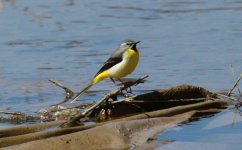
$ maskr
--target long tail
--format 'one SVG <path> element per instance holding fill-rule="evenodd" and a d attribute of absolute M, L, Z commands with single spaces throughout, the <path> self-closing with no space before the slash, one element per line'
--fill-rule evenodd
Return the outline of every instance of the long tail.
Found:
<path fill-rule="evenodd" d="M 80 96 L 92 86 L 97 83 L 110 76 L 108 72 L 106 71 L 104 71 L 95 76 L 91 82 L 81 91 L 77 94 L 71 102 L 72 103 L 77 100 Z"/>
<path fill-rule="evenodd" d="M 76 101 L 83 93 L 87 91 L 90 87 L 94 85 L 93 82 L 90 82 L 84 89 L 77 94 L 71 102 L 72 103 Z"/>

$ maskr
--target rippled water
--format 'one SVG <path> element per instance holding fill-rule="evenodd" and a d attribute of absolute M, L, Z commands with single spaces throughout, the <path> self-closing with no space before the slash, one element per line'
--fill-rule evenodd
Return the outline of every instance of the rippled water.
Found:
<path fill-rule="evenodd" d="M 170 140 L 173 142 L 156 149 L 167 150 L 175 150 L 179 149 L 188 150 L 194 149 L 199 150 L 215 149 L 220 150 L 241 150 L 241 140 L 242 136 L 241 132 L 242 122 L 242 117 L 236 113 L 229 111 L 225 111 L 209 119 L 205 118 L 197 122 L 187 124 L 160 135 L 157 140 Z"/>
<path fill-rule="evenodd" d="M 242 0 L 171 0 L 141 1 L 137 0 L 111 1 L 106 0 L 102 1 L 94 0 L 85 1 L 71 0 L 43 0 L 39 1 L 31 0 L 0 0 L 0 90 L 0 110 L 7 111 L 21 111 L 29 113 L 33 113 L 63 99 L 64 95 L 63 91 L 49 83 L 47 79 L 57 79 L 75 91 L 79 91 L 87 83 L 122 40 L 129 38 L 142 41 L 139 45 L 141 58 L 139 66 L 130 77 L 136 78 L 147 73 L 150 77 L 147 82 L 135 90 L 164 88 L 184 83 L 198 85 L 213 91 L 225 91 L 232 85 L 233 77 L 229 67 L 233 66 L 237 77 L 242 71 L 242 62 L 241 44 L 242 38 Z M 83 99 L 97 100 L 105 93 L 117 87 L 107 80 L 90 89 L 97 92 L 83 96 Z"/>

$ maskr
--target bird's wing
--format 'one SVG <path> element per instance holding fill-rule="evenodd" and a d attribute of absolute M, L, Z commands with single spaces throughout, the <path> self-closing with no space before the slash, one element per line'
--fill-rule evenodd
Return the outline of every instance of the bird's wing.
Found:
<path fill-rule="evenodd" d="M 99 70 L 95 76 L 95 77 L 102 72 L 109 69 L 110 68 L 119 63 L 122 61 L 122 57 L 110 57 L 104 64 L 100 70 Z"/>

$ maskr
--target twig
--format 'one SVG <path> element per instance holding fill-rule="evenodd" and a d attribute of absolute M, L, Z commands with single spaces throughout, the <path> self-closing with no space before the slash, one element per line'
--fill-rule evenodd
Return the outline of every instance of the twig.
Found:
<path fill-rule="evenodd" d="M 31 122 L 35 121 L 40 120 L 40 117 L 37 115 L 30 115 L 20 112 L 10 112 L 0 111 L 0 114 L 4 114 L 8 117 L 2 116 L 0 116 L 0 122 L 15 123 L 20 123 Z M 1 134 L 0 136 L 1 138 Z"/>
<path fill-rule="evenodd" d="M 5 114 L 11 115 L 15 115 L 28 116 L 24 113 L 20 112 L 8 112 L 0 111 L 0 113 Z"/>
<path fill-rule="evenodd" d="M 65 99 L 62 101 L 56 104 L 52 105 L 53 106 L 59 105 L 65 103 L 66 102 L 74 96 L 74 92 L 70 89 L 66 87 L 62 84 L 56 80 L 50 79 L 49 82 L 50 82 L 57 86 L 61 88 L 65 91 L 66 95 Z"/>
<path fill-rule="evenodd" d="M 82 108 L 83 109 L 88 107 L 92 105 L 93 104 L 81 104 L 77 106 L 68 107 L 54 110 L 49 111 L 46 113 L 52 113 L 60 111 L 69 110 L 69 109 Z"/>
<path fill-rule="evenodd" d="M 232 74 L 233 78 L 233 82 L 235 83 L 236 82 L 235 71 L 235 70 L 231 64 L 230 69 L 230 70 Z M 237 88 L 240 95 L 241 95 L 241 93 L 239 87 Z"/>
<path fill-rule="evenodd" d="M 224 97 L 229 99 L 235 102 L 237 102 L 242 103 L 242 101 L 239 100 L 234 97 L 225 95 L 219 93 L 215 93 L 219 96 Z"/>
<path fill-rule="evenodd" d="M 201 101 L 214 100 L 214 98 L 196 98 L 192 99 L 172 99 L 166 100 L 170 102 L 175 101 Z M 143 100 L 134 100 L 135 96 L 132 98 L 124 99 L 117 101 L 120 102 L 124 101 L 127 102 L 141 102 L 142 103 L 147 101 Z M 153 100 L 155 101 L 148 101 L 151 102 L 162 102 L 158 100 Z M 113 103 L 115 103 L 114 101 Z"/>
<path fill-rule="evenodd" d="M 91 113 L 89 112 L 91 112 L 97 107 L 101 105 L 105 102 L 111 98 L 116 97 L 119 95 L 123 95 L 122 91 L 127 89 L 131 87 L 131 86 L 135 86 L 141 83 L 144 83 L 145 79 L 148 78 L 148 75 L 146 75 L 142 77 L 131 83 L 127 84 L 126 84 L 122 87 L 117 90 L 106 95 L 99 101 L 95 104 L 86 109 L 82 112 L 78 114 L 78 115 L 71 119 L 67 122 L 62 125 L 62 127 L 68 127 L 76 125 L 79 120 L 84 117 L 89 116 L 87 115 Z"/>
<path fill-rule="evenodd" d="M 237 85 L 238 87 L 238 84 L 241 78 L 242 78 L 242 73 L 239 78 L 237 80 L 233 86 L 229 91 L 227 95 L 230 96 L 232 92 L 235 88 Z"/>

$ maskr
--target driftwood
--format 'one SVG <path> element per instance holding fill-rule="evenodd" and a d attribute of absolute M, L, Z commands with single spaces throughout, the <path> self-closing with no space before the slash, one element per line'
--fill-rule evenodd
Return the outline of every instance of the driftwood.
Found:
<path fill-rule="evenodd" d="M 41 119 L 41 121 L 51 121 L 59 119 L 70 119 L 62 126 L 69 126 L 80 125 L 80 119 L 83 118 L 81 121 L 104 121 L 109 119 L 113 119 L 124 116 L 129 115 L 146 112 L 182 105 L 184 105 L 201 102 L 214 98 L 218 95 L 221 96 L 221 95 L 207 91 L 208 90 L 198 87 L 194 86 L 186 85 L 177 86 L 172 88 L 162 90 L 158 90 L 148 93 L 143 94 L 138 96 L 126 97 L 122 100 L 110 102 L 109 99 L 117 100 L 118 95 L 126 96 L 122 91 L 126 90 L 132 86 L 144 82 L 144 79 L 149 76 L 144 76 L 137 80 L 133 81 L 117 90 L 106 95 L 100 101 L 95 104 L 81 104 L 77 106 L 71 107 L 63 107 L 59 105 L 55 105 L 47 109 L 46 109 L 35 116 L 25 117 L 28 119 L 23 120 L 24 117 L 18 115 L 20 113 L 14 112 L 9 118 L 0 118 L 0 120 L 12 122 L 21 120 L 26 121 L 30 120 L 27 118 Z M 65 100 L 58 103 L 59 104 L 66 102 L 75 95 L 74 94 L 71 89 L 65 86 L 59 82 L 55 80 L 48 80 L 52 83 L 57 86 L 62 88 L 66 92 L 66 96 Z M 79 109 L 84 110 L 78 114 Z M 234 97 L 228 96 L 226 97 L 231 99 Z M 236 86 L 238 83 L 236 81 Z M 57 107 L 53 109 L 52 107 Z M 232 100 L 235 101 L 235 99 Z"/>
<path fill-rule="evenodd" d="M 215 99 L 216 97 L 217 99 L 216 94 L 212 93 L 205 89 L 200 87 L 188 85 L 181 85 L 179 86 L 178 86 L 162 90 L 158 90 L 151 92 L 132 97 L 123 99 L 124 100 L 116 101 L 112 102 L 109 106 L 106 105 L 102 107 L 99 107 L 93 110 L 92 115 L 91 113 L 89 117 L 96 121 L 104 121 L 110 119 L 114 119 L 119 117 L 128 116 L 141 113 L 169 108 L 177 106 L 192 104 L 206 101 Z"/>
<path fill-rule="evenodd" d="M 126 95 L 122 92 L 133 85 L 144 82 L 145 77 L 144 77 L 137 80 L 107 95 L 101 100 L 97 103 L 92 105 L 87 108 L 82 112 L 78 114 L 68 122 L 64 121 L 60 121 L 21 127 L 0 130 L 0 147 L 5 147 L 42 139 L 58 136 L 64 135 L 81 131 L 104 125 L 108 123 L 112 123 L 117 122 L 152 118 L 161 117 L 173 117 L 173 116 L 193 111 L 196 114 L 201 116 L 220 112 L 230 104 L 232 104 L 228 101 L 225 101 L 218 98 L 218 94 L 210 92 L 204 88 L 188 85 L 182 85 L 162 90 L 158 90 L 140 95 L 136 96 L 128 97 L 121 100 L 115 101 L 108 101 L 109 99 L 116 100 L 118 95 Z M 79 122 L 81 118 L 85 120 L 87 116 L 88 120 L 102 121 L 91 125 L 84 125 L 72 127 L 71 126 L 75 125 Z M 64 122 L 65 128 L 58 128 L 59 125 L 63 125 Z M 52 130 L 47 130 L 45 129 L 52 128 Z M 57 129 L 53 130 L 53 128 L 54 127 Z"/>
<path fill-rule="evenodd" d="M 222 94 L 210 92 L 202 88 L 188 85 L 176 86 L 176 87 L 144 94 L 127 98 L 121 101 L 108 103 L 108 99 L 117 100 L 118 95 L 126 95 L 121 92 L 124 90 L 126 90 L 132 86 L 144 82 L 144 80 L 147 76 L 142 77 L 134 82 L 130 82 L 131 84 L 126 85 L 118 90 L 110 93 L 103 97 L 100 101 L 81 112 L 77 115 L 69 120 L 68 122 L 63 125 L 62 127 L 79 125 L 80 118 L 85 118 L 81 121 L 88 119 L 88 118 L 95 121 L 104 121 L 108 119 L 111 119 L 124 116 L 124 115 L 128 115 L 161 109 L 163 109 L 180 105 L 185 105 L 204 101 L 208 99 L 215 98 L 219 96 L 225 97 L 231 100 L 236 101 L 230 94 L 233 90 L 238 84 L 242 76 L 242 74 L 237 80 L 233 86 L 228 93 L 228 96 Z M 66 92 L 66 99 L 58 104 L 64 103 L 69 100 L 73 96 L 73 92 L 62 84 L 53 80 L 49 80 L 53 83 L 59 87 L 63 88 Z M 237 102 L 242 103 L 238 99 Z"/>
<path fill-rule="evenodd" d="M 192 115 L 196 114 L 207 113 L 211 114 L 216 113 L 223 110 L 219 109 L 207 109 L 204 111 L 189 111 L 185 113 L 179 113 L 179 115 L 173 115 L 169 117 L 165 117 L 157 118 L 157 116 L 153 119 L 149 119 L 150 117 L 146 115 L 137 118 L 149 118 L 141 120 L 134 119 L 135 117 L 123 119 L 119 119 L 114 121 L 110 121 L 106 123 L 99 123 L 95 125 L 82 126 L 60 129 L 53 131 L 45 131 L 36 133 L 13 137 L 0 139 L 0 146 L 5 147 L 10 146 L 31 141 L 34 141 L 34 142 L 23 145 L 17 148 L 23 147 L 21 149 L 32 149 L 34 145 L 36 149 L 44 149 L 48 148 L 59 149 L 70 149 L 70 147 L 68 146 L 75 147 L 74 149 L 78 149 L 87 148 L 94 149 L 101 148 L 98 146 L 110 147 L 109 142 L 113 142 L 117 136 L 112 136 L 117 133 L 111 131 L 118 131 L 118 137 L 125 138 L 128 143 L 124 144 L 130 144 L 130 142 L 135 142 L 139 144 L 146 142 L 152 138 L 155 134 L 159 133 L 172 127 L 177 125 L 177 123 L 181 123 L 184 121 L 188 121 Z M 39 139 L 44 139 L 48 137 L 53 137 L 42 141 L 39 141 Z M 81 132 L 77 132 L 92 128 L 94 129 Z M 158 126 L 156 127 L 154 120 L 157 120 Z M 151 133 L 148 129 L 153 127 L 154 128 Z M 156 113 L 159 114 L 165 115 L 165 111 L 162 113 Z M 134 120 L 130 123 L 129 119 Z M 107 129 L 105 127 L 112 125 Z M 60 135 L 68 134 L 69 135 L 61 136 Z M 15 147 L 8 147 L 13 149 L 17 147 Z M 53 144 L 46 144 L 50 142 Z M 196 108 L 200 108 L 197 105 Z M 60 136 L 55 138 L 54 136 Z M 110 141 L 107 143 L 104 141 Z M 120 142 L 115 144 L 121 144 Z M 41 145 L 35 146 L 41 143 Z M 93 148 L 94 145 L 97 148 Z M 99 127 L 95 129 L 94 127 Z M 70 133 L 75 133 L 71 135 Z M 36 143 L 34 140 L 37 140 Z M 144 132 L 148 132 L 145 134 Z"/>
<path fill-rule="evenodd" d="M 108 94 L 105 96 L 99 101 L 97 103 L 86 109 L 82 112 L 77 115 L 69 120 L 69 121 L 62 125 L 62 127 L 68 127 L 77 125 L 80 123 L 78 123 L 81 118 L 84 118 L 88 116 L 95 108 L 99 107 L 105 103 L 107 104 L 109 99 L 117 100 L 117 96 L 122 95 L 124 95 L 123 91 L 126 90 L 132 86 L 135 86 L 141 83 L 143 83 L 148 76 L 146 76 L 148 75 L 144 76 L 135 81 L 128 84 L 126 84 L 122 87 L 121 87 L 117 90 Z"/>
<path fill-rule="evenodd" d="M 4 121 L 14 122 L 19 121 L 17 122 L 23 121 L 22 122 L 35 119 L 36 120 L 40 119 L 43 121 L 52 121 L 58 119 L 65 119 L 72 116 L 76 116 L 73 118 L 66 124 L 70 126 L 75 125 L 79 122 L 79 118 L 83 118 L 82 121 L 88 120 L 93 121 L 104 121 L 108 119 L 113 119 L 124 116 L 147 112 L 162 109 L 168 108 L 181 105 L 185 105 L 195 103 L 206 101 L 206 100 L 215 98 L 220 94 L 215 94 L 210 92 L 205 89 L 199 87 L 187 85 L 182 85 L 171 88 L 162 90 L 158 90 L 140 95 L 136 96 L 129 97 L 122 100 L 110 102 L 106 103 L 109 98 L 117 97 L 120 92 L 122 95 L 122 90 L 127 88 L 130 86 L 126 86 L 107 95 L 101 100 L 95 104 L 81 104 L 77 106 L 71 107 L 53 106 L 39 113 L 40 116 L 31 116 L 17 112 L 1 112 L 4 113 L 10 114 L 10 117 L 6 118 L 0 118 L 0 120 Z M 135 84 L 143 81 L 146 76 L 143 78 L 141 78 L 131 83 Z M 80 115 L 75 115 L 78 111 L 81 107 L 84 111 L 78 114 Z M 62 86 L 65 89 L 70 89 L 59 83 L 57 84 Z M 226 97 L 232 99 L 232 97 L 225 95 Z M 238 101 L 234 97 L 232 101 Z M 22 117 L 26 115 L 28 117 Z M 129 85 L 132 86 L 132 84 Z"/>
<path fill-rule="evenodd" d="M 140 95 L 126 98 L 120 101 L 114 101 L 109 106 L 107 101 L 111 98 L 116 97 L 121 94 L 123 90 L 125 90 L 134 85 L 145 82 L 143 80 L 149 76 L 145 76 L 125 86 L 124 86 L 117 90 L 105 96 L 98 102 L 89 108 L 88 108 L 73 118 L 72 118 L 66 123 L 61 126 L 64 127 L 69 127 L 77 125 L 81 118 L 87 118 L 85 117 L 95 118 L 94 121 L 104 121 L 111 118 L 115 118 L 133 114 L 157 110 L 181 105 L 185 105 L 205 101 L 211 99 L 216 98 L 216 94 L 212 93 L 207 90 L 200 87 L 193 86 L 187 85 L 176 86 L 176 87 L 163 90 L 158 90 L 153 92 Z"/>
<path fill-rule="evenodd" d="M 54 127 L 63 123 L 65 121 L 54 121 L 52 122 L 42 123 L 28 126 L 12 127 L 14 128 L 1 129 L 0 132 L 0 139 L 4 137 L 7 137 L 19 135 L 31 133 L 40 131 L 45 129 Z"/>
<path fill-rule="evenodd" d="M 109 122 L 125 121 L 141 119 L 159 117 L 178 115 L 179 114 L 195 110 L 207 110 L 211 108 L 217 108 L 221 110 L 221 109 L 225 107 L 229 104 L 227 101 L 219 100 L 215 100 L 213 101 L 201 102 L 201 103 L 179 106 L 162 110 L 152 111 L 154 112 L 149 112 L 132 116 L 118 119 L 106 122 L 103 122 L 92 125 L 82 126 L 73 127 L 60 129 L 49 131 L 43 131 L 29 134 L 19 135 L 18 137 L 16 133 L 15 135 L 17 136 L 10 137 L 0 138 L 0 147 L 4 147 L 12 145 L 14 145 L 31 141 L 39 139 L 48 138 L 48 137 L 57 136 L 65 134 L 71 133 L 88 129 L 98 126 L 103 125 Z M 6 135 L 6 133 L 5 132 L 0 130 L 1 135 Z M 28 128 L 25 129 L 21 128 L 21 134 L 25 131 L 23 130 L 28 130 Z M 12 129 L 8 129 L 8 133 L 9 135 L 9 131 Z M 18 132 L 18 129 L 14 129 L 17 130 Z M 211 112 L 214 113 L 214 112 L 215 111 Z M 30 132 L 25 132 L 28 133 Z"/>
<path fill-rule="evenodd" d="M 151 140 L 154 136 L 166 130 L 166 129 L 175 127 L 181 123 L 186 121 L 195 113 L 193 112 L 186 113 L 171 117 L 165 117 L 148 119 L 128 121 L 111 122 L 102 126 L 101 126 L 80 132 L 78 132 L 62 136 L 56 137 L 40 140 L 33 141 L 25 144 L 8 147 L 5 149 L 14 149 L 25 150 L 38 149 L 36 150 L 43 149 L 56 149 L 60 150 L 71 149 L 83 149 L 87 150 L 92 149 L 128 149 L 132 146 L 136 146 L 141 145 L 146 142 Z M 151 131 L 147 129 L 153 129 Z"/>

